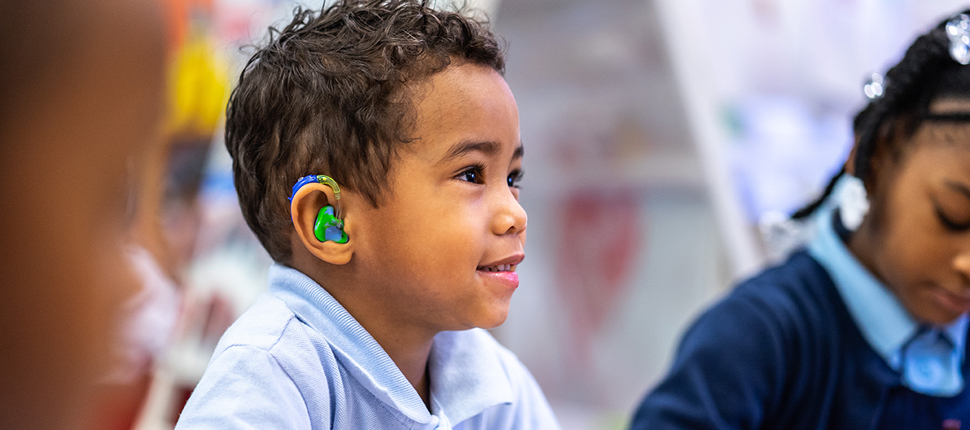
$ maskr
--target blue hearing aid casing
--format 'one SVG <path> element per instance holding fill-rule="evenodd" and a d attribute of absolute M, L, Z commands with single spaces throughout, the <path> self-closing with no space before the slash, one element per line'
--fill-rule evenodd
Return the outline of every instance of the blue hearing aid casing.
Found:
<path fill-rule="evenodd" d="M 317 239 L 321 241 L 333 241 L 336 243 L 347 243 L 348 237 L 343 230 L 343 222 L 339 217 L 339 211 L 340 189 L 336 182 L 330 177 L 323 175 L 309 175 L 299 179 L 292 189 L 292 193 L 289 199 L 291 202 L 293 197 L 301 187 L 307 184 L 317 182 L 333 188 L 337 209 L 332 206 L 324 206 L 318 213 L 314 226 L 314 234 Z"/>

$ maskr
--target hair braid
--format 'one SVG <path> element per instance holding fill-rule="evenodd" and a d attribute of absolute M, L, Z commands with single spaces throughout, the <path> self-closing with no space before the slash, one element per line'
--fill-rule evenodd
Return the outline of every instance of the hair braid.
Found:
<path fill-rule="evenodd" d="M 854 117 L 853 128 L 856 138 L 855 154 L 853 168 L 855 176 L 868 183 L 871 172 L 871 159 L 881 141 L 885 141 L 893 130 L 889 125 L 908 116 L 909 122 L 901 125 L 906 125 L 905 131 L 909 136 L 917 130 L 921 120 L 915 113 L 929 104 L 935 84 L 933 80 L 946 65 L 957 65 L 951 58 L 948 51 L 948 40 L 945 30 L 945 24 L 953 17 L 949 17 L 931 30 L 917 38 L 897 64 L 888 70 L 885 77 L 886 85 L 882 97 L 874 99 Z M 792 219 L 801 219 L 810 215 L 819 208 L 833 191 L 839 178 L 847 172 L 847 166 L 843 166 L 829 181 L 822 194 L 810 203 L 792 214 Z"/>
<path fill-rule="evenodd" d="M 838 180 L 846 171 L 844 166 L 833 176 L 832 176 L 820 196 L 807 205 L 799 209 L 791 215 L 791 218 L 797 220 L 807 217 L 813 213 L 823 204 L 825 200 L 832 192 L 838 182 Z"/>
<path fill-rule="evenodd" d="M 923 93 L 930 83 L 929 78 L 936 75 L 947 62 L 951 62 L 947 48 L 947 38 L 941 25 L 928 33 L 919 37 L 907 51 L 903 59 L 886 73 L 886 79 L 889 83 L 884 96 L 870 103 L 871 111 L 868 107 L 857 115 L 855 123 L 862 127 L 856 127 L 856 133 L 859 137 L 854 166 L 856 176 L 867 182 L 871 168 L 871 158 L 881 138 L 886 138 L 888 130 L 883 124 L 888 124 L 904 115 L 914 113 L 923 97 Z M 915 131 L 920 118 L 913 118 L 914 121 L 908 131 Z"/>

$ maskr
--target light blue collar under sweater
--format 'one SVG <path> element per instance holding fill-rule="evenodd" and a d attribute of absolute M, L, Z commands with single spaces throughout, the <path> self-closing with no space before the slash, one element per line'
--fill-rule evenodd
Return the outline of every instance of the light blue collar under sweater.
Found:
<path fill-rule="evenodd" d="M 896 297 L 857 260 L 837 233 L 833 223 L 838 222 L 829 210 L 818 215 L 816 236 L 808 246 L 809 253 L 825 268 L 832 278 L 853 319 L 867 341 L 886 361 L 895 370 L 901 372 L 905 384 L 915 391 L 932 396 L 951 396 L 963 391 L 964 379 L 961 370 L 964 359 L 968 319 L 966 314 L 947 326 L 941 327 L 921 326 L 905 309 Z M 948 342 L 945 352 L 936 342 Z M 940 340 L 941 333 L 947 340 Z"/>

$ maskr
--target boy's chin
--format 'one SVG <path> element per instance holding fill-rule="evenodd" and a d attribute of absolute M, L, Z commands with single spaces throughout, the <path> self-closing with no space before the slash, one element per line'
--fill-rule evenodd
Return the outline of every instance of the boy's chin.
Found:
<path fill-rule="evenodd" d="M 487 315 L 483 315 L 474 322 L 474 327 L 484 329 L 493 329 L 498 327 L 505 323 L 508 315 L 508 308 L 507 306 L 502 309 L 495 309 Z"/>
<path fill-rule="evenodd" d="M 460 331 L 478 328 L 487 330 L 497 328 L 506 322 L 509 312 L 509 305 L 508 301 L 504 301 L 488 306 L 483 306 L 460 308 L 453 308 L 452 313 L 447 321 L 438 320 L 436 331 Z"/>

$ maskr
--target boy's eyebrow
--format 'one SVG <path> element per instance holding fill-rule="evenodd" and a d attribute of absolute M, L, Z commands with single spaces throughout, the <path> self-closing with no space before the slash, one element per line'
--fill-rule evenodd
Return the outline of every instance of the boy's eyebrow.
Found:
<path fill-rule="evenodd" d="M 500 144 L 492 141 L 478 142 L 471 141 L 469 142 L 463 142 L 453 146 L 438 163 L 445 163 L 454 160 L 472 152 L 480 152 L 487 156 L 495 155 L 500 150 Z M 524 152 L 523 146 L 520 143 L 513 153 L 513 160 L 522 157 Z"/>
<path fill-rule="evenodd" d="M 520 143 L 518 147 L 515 150 L 513 154 L 512 160 L 515 160 L 523 157 L 524 153 L 524 146 Z"/>

